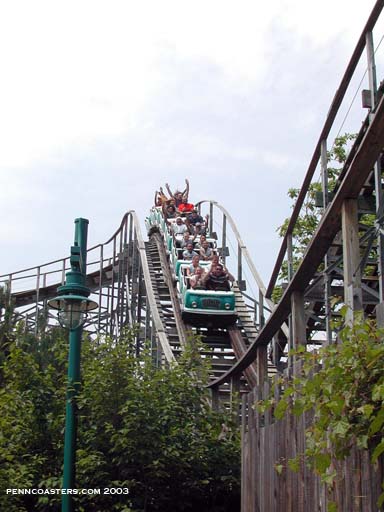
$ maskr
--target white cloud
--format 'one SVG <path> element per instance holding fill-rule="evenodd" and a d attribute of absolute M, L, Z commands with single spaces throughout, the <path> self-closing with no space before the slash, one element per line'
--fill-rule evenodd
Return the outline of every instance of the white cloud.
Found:
<path fill-rule="evenodd" d="M 283 0 L 268 2 L 217 0 L 187 2 L 183 0 L 142 1 L 124 0 L 68 0 L 64 2 L 56 0 L 13 1 L 0 4 L 0 63 L 2 74 L 0 89 L 0 204 L 3 222 L 0 235 L 11 245 L 18 243 L 20 231 L 25 230 L 25 241 L 38 250 L 46 242 L 40 228 L 46 221 L 56 258 L 57 240 L 66 239 L 65 248 L 70 244 L 72 218 L 81 215 L 90 217 L 93 242 L 104 240 L 120 221 L 120 215 L 132 207 L 145 212 L 152 201 L 153 189 L 168 179 L 173 187 L 182 187 L 184 177 L 190 176 L 194 197 L 209 196 L 222 202 L 239 222 L 243 222 L 243 192 L 237 189 L 239 181 L 248 179 L 250 192 L 264 208 L 269 208 L 267 195 L 259 192 L 273 186 L 275 197 L 285 198 L 286 186 L 297 185 L 305 171 L 305 159 L 309 157 L 336 86 L 374 2 L 360 2 L 351 8 L 348 0 L 316 3 L 300 0 Z M 270 218 L 275 227 L 284 204 L 276 204 Z M 274 230 L 264 221 L 254 231 L 265 237 L 264 229 L 273 234 Z M 24 255 L 29 265 L 29 248 Z M 13 260 L 6 265 L 13 268 Z"/>
<path fill-rule="evenodd" d="M 305 37 L 319 47 L 329 44 L 329 40 L 336 41 L 338 37 L 342 36 L 346 45 L 356 44 L 367 18 L 376 2 L 373 0 L 362 2 L 355 2 L 328 0 L 324 0 L 321 2 L 282 0 L 280 4 L 281 14 L 278 21 L 294 33 L 296 38 Z"/>
<path fill-rule="evenodd" d="M 0 37 L 2 80 L 0 100 L 0 136 L 2 143 L 0 166 L 11 167 L 23 166 L 59 151 L 66 145 L 120 134 L 139 123 L 142 112 L 164 82 L 169 80 L 162 67 L 164 56 L 172 52 L 184 59 L 203 59 L 218 67 L 236 90 L 248 89 L 251 82 L 261 82 L 270 65 L 271 27 L 292 31 L 291 48 L 282 48 L 283 53 L 304 42 L 302 38 L 313 43 L 314 60 L 316 45 L 326 45 L 331 37 L 341 33 L 346 38 L 360 30 L 362 12 L 366 17 L 368 10 L 364 3 L 350 10 L 348 2 L 323 2 L 317 5 L 301 0 L 263 3 L 246 0 L 237 2 L 216 0 L 189 2 L 177 0 L 153 1 L 73 1 L 36 0 L 3 3 L 0 8 Z"/>
<path fill-rule="evenodd" d="M 278 170 L 281 170 L 287 167 L 287 165 L 289 162 L 289 158 L 287 155 L 280 153 L 282 152 L 277 152 L 265 151 L 262 155 L 262 162 L 266 165 Z"/>

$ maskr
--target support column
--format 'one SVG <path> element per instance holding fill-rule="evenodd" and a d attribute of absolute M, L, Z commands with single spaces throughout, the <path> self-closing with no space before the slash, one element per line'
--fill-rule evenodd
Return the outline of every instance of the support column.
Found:
<path fill-rule="evenodd" d="M 212 402 L 212 409 L 215 411 L 219 411 L 219 388 L 217 387 L 211 389 L 212 397 L 211 396 Z"/>
<path fill-rule="evenodd" d="M 262 385 L 268 376 L 268 350 L 267 346 L 257 346 L 257 357 L 256 361 L 257 367 L 257 384 L 258 386 Z M 259 289 L 259 313 L 258 317 L 259 329 L 261 330 L 265 324 L 264 309 L 264 298 L 262 293 Z"/>
<path fill-rule="evenodd" d="M 329 344 L 332 342 L 331 315 L 331 308 L 330 304 L 331 294 L 331 288 L 330 277 L 328 273 L 329 259 L 328 250 L 324 258 L 324 271 L 323 275 L 324 281 L 324 311 L 325 317 L 326 339 L 326 343 Z M 321 143 L 321 165 L 322 187 L 324 211 L 325 212 L 327 208 L 329 200 L 328 187 L 328 165 L 327 146 L 327 142 L 324 138 Z"/>
<path fill-rule="evenodd" d="M 293 238 L 292 233 L 289 233 L 287 237 L 287 252 L 288 274 L 288 282 L 290 282 L 293 276 Z M 294 348 L 293 342 L 292 313 L 288 320 L 289 335 L 288 344 L 288 352 Z M 288 359 L 291 361 L 291 358 Z"/>
<path fill-rule="evenodd" d="M 259 290 L 259 314 L 258 319 L 259 327 L 260 331 L 264 326 L 265 322 L 264 309 L 264 298 L 263 294 L 261 290 Z"/>
<path fill-rule="evenodd" d="M 306 324 L 304 304 L 304 294 L 298 291 L 294 291 L 291 296 L 291 307 L 292 341 L 293 349 L 296 350 L 298 349 L 300 345 L 306 346 L 307 341 L 306 336 Z M 290 357 L 291 364 L 293 367 L 293 373 L 295 374 L 299 372 L 299 368 L 297 368 L 296 363 L 298 359 L 296 356 Z"/>
<path fill-rule="evenodd" d="M 209 221 L 209 235 L 212 236 L 213 228 L 213 205 L 214 204 L 210 203 Z"/>
<path fill-rule="evenodd" d="M 235 375 L 237 376 L 232 377 L 230 383 L 230 407 L 232 416 L 235 423 L 238 424 L 240 419 L 239 415 L 240 395 L 240 375 Z"/>
<path fill-rule="evenodd" d="M 343 201 L 342 210 L 342 225 L 343 247 L 344 286 L 344 302 L 348 309 L 346 319 L 346 323 L 351 324 L 355 313 L 363 309 L 362 297 L 360 259 L 358 228 L 358 214 L 357 199 L 347 199 Z"/>
<path fill-rule="evenodd" d="M 237 281 L 239 285 L 240 291 L 242 288 L 242 248 L 239 243 L 238 246 L 238 262 L 237 277 Z"/>
<path fill-rule="evenodd" d="M 227 221 L 225 214 L 223 214 L 222 234 L 222 248 L 221 255 L 223 263 L 225 266 L 226 254 L 226 235 L 227 231 L 226 227 Z"/>
<path fill-rule="evenodd" d="M 256 351 L 257 355 L 256 361 L 257 369 L 257 384 L 258 386 L 262 385 L 268 376 L 268 361 L 267 346 L 265 345 L 258 346 Z"/>

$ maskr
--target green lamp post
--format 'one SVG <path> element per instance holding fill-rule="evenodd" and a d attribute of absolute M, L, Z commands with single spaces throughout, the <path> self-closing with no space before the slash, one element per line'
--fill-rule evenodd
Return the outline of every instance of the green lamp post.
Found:
<path fill-rule="evenodd" d="M 75 233 L 74 244 L 71 248 L 70 264 L 71 268 L 66 274 L 66 283 L 58 288 L 58 296 L 48 302 L 50 307 L 58 311 L 58 319 L 61 326 L 69 330 L 69 344 L 68 377 L 66 399 L 66 414 L 65 427 L 64 450 L 63 489 L 75 489 L 75 483 L 77 421 L 76 398 L 80 389 L 80 370 L 81 348 L 82 328 L 88 312 L 98 307 L 97 303 L 89 299 L 90 290 L 86 285 L 86 266 L 88 219 L 75 219 Z M 62 494 L 62 512 L 73 512 L 73 499 L 71 494 Z"/>

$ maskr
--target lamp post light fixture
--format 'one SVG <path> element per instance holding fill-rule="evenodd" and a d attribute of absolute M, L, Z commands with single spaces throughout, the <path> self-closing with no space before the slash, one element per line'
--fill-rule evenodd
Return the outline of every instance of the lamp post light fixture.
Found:
<path fill-rule="evenodd" d="M 66 274 L 66 283 L 58 288 L 58 296 L 48 301 L 49 307 L 58 311 L 58 319 L 61 326 L 69 330 L 69 343 L 68 376 L 66 398 L 66 413 L 64 446 L 63 489 L 75 489 L 75 483 L 77 420 L 77 408 L 76 399 L 80 389 L 80 369 L 82 328 L 88 312 L 98 307 L 97 303 L 89 299 L 90 290 L 86 285 L 86 266 L 88 219 L 75 219 L 75 235 L 74 244 L 71 248 L 70 264 L 71 268 Z M 74 511 L 72 494 L 62 494 L 62 512 L 70 512 Z"/>

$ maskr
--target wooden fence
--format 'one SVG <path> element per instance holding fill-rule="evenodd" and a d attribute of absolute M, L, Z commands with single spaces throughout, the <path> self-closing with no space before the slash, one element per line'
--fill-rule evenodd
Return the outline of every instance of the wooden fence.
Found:
<path fill-rule="evenodd" d="M 336 461 L 332 464 L 338 473 L 332 488 L 328 490 L 311 470 L 302 463 L 297 473 L 287 467 L 287 461 L 305 450 L 305 431 L 311 422 L 311 413 L 298 417 L 290 415 L 281 420 L 275 420 L 270 411 L 263 414 L 259 413 L 254 406 L 257 401 L 270 397 L 271 386 L 267 381 L 262 388 L 256 388 L 247 395 L 243 396 L 242 407 L 242 495 L 241 512 L 329 512 L 331 502 L 336 503 L 338 512 L 378 512 L 377 500 L 382 491 L 381 484 L 384 476 L 382 460 L 374 465 L 370 463 L 368 451 L 353 449 L 351 454 L 344 462 Z M 280 474 L 276 470 L 276 464 L 282 464 L 283 468 Z M 279 400 L 278 391 L 275 391 L 275 399 Z"/>

